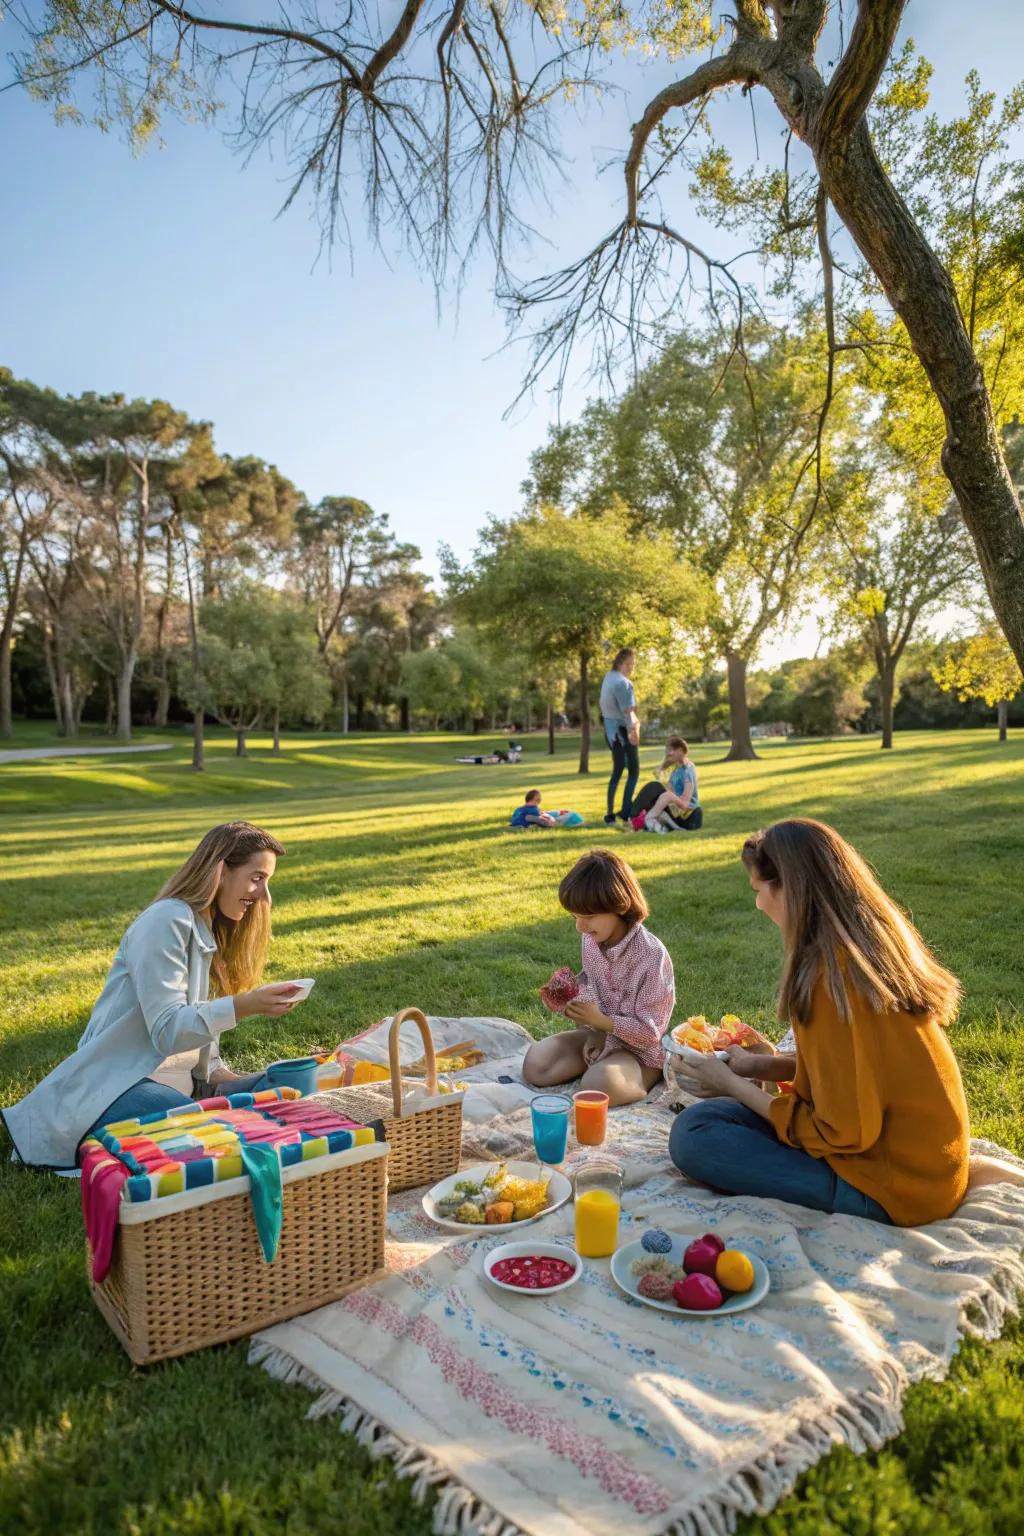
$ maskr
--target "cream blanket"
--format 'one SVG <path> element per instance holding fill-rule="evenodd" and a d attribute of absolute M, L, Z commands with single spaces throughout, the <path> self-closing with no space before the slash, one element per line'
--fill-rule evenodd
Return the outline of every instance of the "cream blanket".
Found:
<path fill-rule="evenodd" d="M 752 1198 L 721 1198 L 685 1183 L 667 1160 L 668 1111 L 657 1103 L 613 1113 L 606 1150 L 626 1167 L 622 1242 L 655 1223 L 673 1232 L 698 1234 L 711 1227 L 760 1253 L 771 1273 L 772 1293 L 759 1307 L 731 1319 L 671 1317 L 626 1299 L 611 1280 L 607 1261 L 590 1261 L 583 1279 L 567 1293 L 546 1298 L 506 1296 L 482 1279 L 482 1255 L 498 1239 L 450 1237 L 428 1223 L 415 1190 L 390 1201 L 387 1279 L 338 1303 L 255 1336 L 250 1356 L 281 1379 L 302 1382 L 318 1394 L 311 1413 L 333 1412 L 377 1454 L 390 1456 L 421 1496 L 436 1489 L 435 1530 L 491 1536 L 718 1536 L 732 1529 L 740 1512 L 768 1511 L 834 1443 L 874 1449 L 901 1430 L 900 1404 L 908 1383 L 944 1375 L 962 1333 L 996 1336 L 1024 1284 L 1024 1190 L 1004 1183 L 973 1191 L 953 1219 L 911 1231 Z M 529 1144 L 528 1112 L 522 1109 L 466 1129 L 468 1159 L 525 1152 Z M 571 1242 L 571 1207 L 526 1230 L 536 1237 Z M 458 1038 L 474 1034 L 461 1019 Z"/>

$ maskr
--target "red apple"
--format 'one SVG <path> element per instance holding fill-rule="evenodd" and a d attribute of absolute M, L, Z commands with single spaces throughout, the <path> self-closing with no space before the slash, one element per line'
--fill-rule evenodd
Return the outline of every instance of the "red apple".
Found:
<path fill-rule="evenodd" d="M 722 1239 L 715 1233 L 705 1233 L 700 1240 L 703 1243 L 713 1245 L 717 1253 L 724 1251 L 726 1245 Z"/>
<path fill-rule="evenodd" d="M 712 1310 L 722 1305 L 723 1297 L 720 1287 L 712 1277 L 703 1273 L 690 1273 L 683 1279 L 676 1282 L 673 1287 L 673 1296 L 678 1305 L 683 1308 L 697 1311 Z"/>
<path fill-rule="evenodd" d="M 697 1273 L 713 1276 L 720 1248 L 713 1242 L 709 1242 L 705 1237 L 690 1243 L 683 1256 L 683 1266 L 688 1274 Z"/>

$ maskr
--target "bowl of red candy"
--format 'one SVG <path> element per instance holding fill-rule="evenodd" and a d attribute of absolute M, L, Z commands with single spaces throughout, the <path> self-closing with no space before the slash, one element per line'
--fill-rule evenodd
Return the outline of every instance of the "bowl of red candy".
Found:
<path fill-rule="evenodd" d="M 554 1243 L 522 1241 L 498 1245 L 484 1256 L 484 1272 L 489 1281 L 499 1290 L 521 1295 L 550 1295 L 566 1289 L 578 1280 L 583 1270 L 583 1260 L 570 1248 Z"/>

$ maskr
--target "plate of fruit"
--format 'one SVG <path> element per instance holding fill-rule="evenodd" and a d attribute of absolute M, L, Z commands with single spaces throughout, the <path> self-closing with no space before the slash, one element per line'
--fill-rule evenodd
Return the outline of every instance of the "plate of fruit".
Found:
<path fill-rule="evenodd" d="M 699 1236 L 669 1234 L 656 1227 L 644 1233 L 641 1239 L 618 1248 L 611 1261 L 611 1274 L 621 1290 L 635 1300 L 677 1316 L 712 1317 L 735 1314 L 755 1306 L 768 1294 L 770 1283 L 768 1271 L 762 1260 L 744 1248 L 726 1244 L 718 1234 L 709 1232 Z"/>
<path fill-rule="evenodd" d="M 563 1206 L 571 1197 L 572 1187 L 568 1178 L 556 1170 L 524 1162 L 508 1162 L 468 1168 L 439 1182 L 422 1197 L 422 1205 L 427 1217 L 446 1230 L 464 1234 L 474 1227 L 486 1227 L 488 1235 L 520 1227 Z"/>

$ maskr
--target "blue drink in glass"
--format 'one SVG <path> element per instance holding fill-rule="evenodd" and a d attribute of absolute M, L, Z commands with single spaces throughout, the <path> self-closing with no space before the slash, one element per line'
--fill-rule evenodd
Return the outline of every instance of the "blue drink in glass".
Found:
<path fill-rule="evenodd" d="M 570 1100 L 562 1095 L 539 1095 L 532 1100 L 531 1111 L 534 1146 L 537 1157 L 542 1163 L 557 1164 L 563 1161 L 566 1153 L 567 1139 L 571 1106 Z"/>

